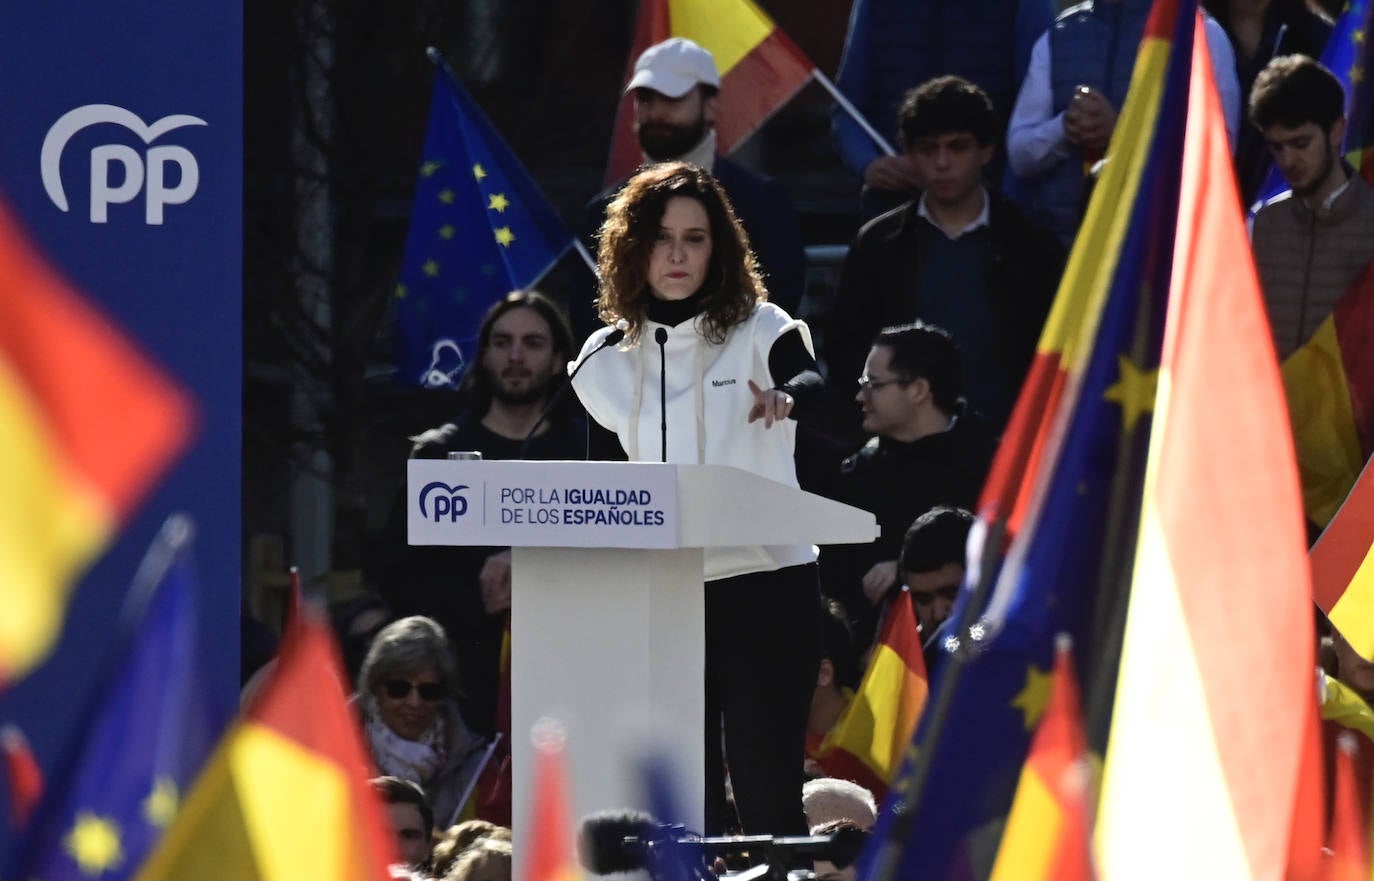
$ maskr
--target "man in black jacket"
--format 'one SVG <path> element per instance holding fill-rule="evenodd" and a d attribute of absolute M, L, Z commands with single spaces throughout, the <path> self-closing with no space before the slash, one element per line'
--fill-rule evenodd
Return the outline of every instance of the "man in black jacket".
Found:
<path fill-rule="evenodd" d="M 479 451 L 488 460 L 530 459 L 553 460 L 586 458 L 586 422 L 574 395 L 567 395 L 536 431 L 536 422 L 565 378 L 566 365 L 576 350 L 565 317 L 553 301 L 534 291 L 518 291 L 497 302 L 486 314 L 479 331 L 477 357 L 464 376 L 460 390 L 464 405 L 453 421 L 415 436 L 411 458 L 443 459 L 452 451 Z M 399 616 L 421 614 L 437 620 L 447 632 L 457 655 L 461 692 L 459 703 L 463 718 L 476 731 L 489 738 L 495 732 L 501 644 L 511 591 L 510 548 L 485 547 L 405 546 L 405 499 L 393 509 L 391 533 L 402 560 L 389 574 L 383 591 Z"/>
<path fill-rule="evenodd" d="M 840 545 L 823 547 L 820 563 L 823 592 L 844 605 L 855 622 L 855 644 L 862 652 L 874 637 L 881 603 L 898 581 L 903 536 L 917 518 L 935 506 L 974 507 L 997 445 L 992 428 L 960 397 L 961 368 L 959 351 L 949 334 L 940 328 L 918 322 L 885 329 L 877 336 L 866 360 L 857 399 L 861 406 L 864 431 L 876 436 L 843 463 L 825 494 L 837 500 L 875 513 L 881 536 L 870 545 Z"/>
<path fill-rule="evenodd" d="M 883 327 L 917 319 L 943 327 L 957 339 L 964 359 L 964 396 L 1001 432 L 1031 362 L 1063 268 L 1064 250 L 1052 234 L 1032 226 L 1011 202 L 983 184 L 983 170 L 994 154 L 997 122 L 991 102 L 980 88 L 959 77 L 937 77 L 908 93 L 900 112 L 901 144 L 927 185 L 921 197 L 874 219 L 860 230 L 847 257 L 825 337 L 830 386 L 845 396 L 858 376 L 875 333 Z"/>

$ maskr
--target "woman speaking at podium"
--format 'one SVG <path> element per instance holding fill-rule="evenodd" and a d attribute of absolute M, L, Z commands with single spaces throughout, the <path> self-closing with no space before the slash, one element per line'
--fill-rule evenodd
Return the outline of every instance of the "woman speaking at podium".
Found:
<path fill-rule="evenodd" d="M 688 163 L 653 165 L 633 176 L 608 207 L 599 246 L 599 315 L 609 325 L 589 337 L 574 365 L 573 387 L 593 420 L 590 458 L 737 466 L 790 487 L 798 487 L 793 456 L 797 416 L 823 391 L 807 326 L 770 303 L 746 235 L 718 183 L 708 172 Z M 709 548 L 705 550 L 706 834 L 721 834 L 726 819 L 721 737 L 740 820 L 747 834 L 805 834 L 806 827 L 800 801 L 806 720 L 819 662 L 820 610 L 815 548 L 808 545 Z M 610 342 L 615 327 L 624 332 L 623 342 Z"/>

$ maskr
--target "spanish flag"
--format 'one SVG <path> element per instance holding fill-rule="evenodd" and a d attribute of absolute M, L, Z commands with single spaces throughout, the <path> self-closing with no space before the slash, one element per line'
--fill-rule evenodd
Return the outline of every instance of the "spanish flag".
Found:
<path fill-rule="evenodd" d="M 1370 261 L 1304 346 L 1289 356 L 1282 365 L 1282 376 L 1288 402 L 1307 517 L 1319 526 L 1326 527 L 1340 507 L 1374 449 L 1374 331 L 1374 261 Z"/>
<path fill-rule="evenodd" d="M 1374 659 L 1374 471 L 1366 464 L 1333 518 L 1309 552 L 1314 600 L 1356 652 L 1366 659 Z"/>
<path fill-rule="evenodd" d="M 1116 670 L 1107 629 L 1093 624 L 1131 570 L 1148 440 L 1174 230 L 1195 1 L 1156 0 L 1137 58 L 1129 92 L 1034 361 L 979 503 L 979 519 L 970 535 L 966 583 L 951 615 L 952 628 L 931 682 L 931 703 L 915 734 L 916 760 L 907 763 L 875 828 L 868 854 L 877 879 L 987 877 L 995 861 L 1001 819 L 1007 817 L 1036 726 L 1048 700 L 1058 632 L 1072 633 L 1084 678 L 1086 721 L 1092 725 L 1091 687 Z M 1110 708 L 1110 692 L 1097 705 Z"/>
<path fill-rule="evenodd" d="M 1090 856 L 1091 796 L 1094 786 L 1092 763 L 1084 734 L 1077 679 L 1074 669 L 1071 637 L 1063 633 L 1057 638 L 1055 662 L 1049 702 L 1040 722 L 1024 766 L 991 877 L 1018 881 L 1075 881 L 1095 878 Z"/>
<path fill-rule="evenodd" d="M 751 0 L 642 0 L 624 82 L 629 82 L 636 59 L 649 47 L 675 36 L 692 40 L 712 54 L 721 77 L 718 115 L 715 124 L 718 150 L 728 154 L 803 87 L 816 67 L 801 51 Z M 633 129 L 633 95 L 623 96 L 617 113 L 606 177 L 608 185 L 627 177 L 643 160 Z"/>
<path fill-rule="evenodd" d="M 1293 836 L 1298 818 L 1321 815 L 1320 792 L 1304 774 L 1309 738 L 1315 731 L 1314 650 L 1310 627 L 1310 591 L 1296 470 L 1281 387 L 1236 189 L 1227 138 L 1200 15 L 1196 22 L 1182 184 L 1167 322 L 1132 587 L 1096 833 L 1097 863 L 1103 877 L 1279 878 L 1317 852 Z"/>
<path fill-rule="evenodd" d="M 394 839 L 378 795 L 366 784 L 370 762 L 357 720 L 346 703 L 341 662 L 328 625 L 314 610 L 305 611 L 285 639 L 273 677 L 222 740 L 187 797 L 177 817 L 137 876 L 146 879 L 232 878 L 241 879 L 386 879 L 396 856 Z"/>
<path fill-rule="evenodd" d="M 16 219 L 0 203 L 0 488 L 0 690 L 42 660 L 59 634 L 67 601 L 76 580 L 107 544 L 137 504 L 188 441 L 192 422 L 190 402 L 141 352 L 51 269 L 27 240 Z"/>
<path fill-rule="evenodd" d="M 903 588 L 892 602 L 868 666 L 854 699 L 821 744 L 819 763 L 829 776 L 850 779 L 870 789 L 879 801 L 883 800 L 911 740 L 928 695 L 928 678 L 910 592 Z"/>

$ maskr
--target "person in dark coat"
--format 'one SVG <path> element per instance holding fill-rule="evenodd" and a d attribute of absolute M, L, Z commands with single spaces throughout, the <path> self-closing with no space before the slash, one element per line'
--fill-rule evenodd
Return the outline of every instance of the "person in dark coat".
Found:
<path fill-rule="evenodd" d="M 857 398 L 862 408 L 864 430 L 876 436 L 843 462 L 826 496 L 874 513 L 881 531 L 879 538 L 869 545 L 839 545 L 823 547 L 820 562 L 823 593 L 845 605 L 855 623 L 855 645 L 861 652 L 875 637 L 880 605 L 899 581 L 901 545 L 906 531 L 918 517 L 936 506 L 974 508 L 998 442 L 993 429 L 960 395 L 961 376 L 960 354 L 952 337 L 941 328 L 918 322 L 882 330 L 869 351 Z"/>
<path fill-rule="evenodd" d="M 974 84 L 957 77 L 939 77 L 909 92 L 901 110 L 901 140 L 907 155 L 921 169 L 928 186 L 920 197 L 871 221 L 860 230 L 847 256 L 825 339 L 830 388 L 850 395 L 879 328 L 919 319 L 947 329 L 959 343 L 963 359 L 963 395 L 988 418 L 997 433 L 1004 426 L 1030 364 L 1062 271 L 1065 250 L 1052 235 L 1031 225 L 1016 206 L 983 183 L 982 172 L 996 150 L 997 120 L 988 96 Z"/>
<path fill-rule="evenodd" d="M 538 419 L 565 379 L 566 365 L 574 350 L 568 323 L 554 302 L 535 291 L 519 291 L 508 295 L 489 310 L 479 330 L 477 359 L 464 377 L 460 391 L 463 406 L 452 421 L 414 437 L 411 458 L 444 459 L 452 451 L 478 451 L 488 460 L 529 459 L 554 460 L 585 459 L 586 421 L 573 395 L 566 395 L 542 423 Z M 389 538 L 400 551 L 398 564 L 389 569 L 383 587 L 384 596 L 398 615 L 427 615 L 445 628 L 456 652 L 461 678 L 458 701 L 465 719 L 474 730 L 490 738 L 495 731 L 500 677 L 499 657 L 510 599 L 510 548 L 484 547 L 406 546 L 405 496 L 393 506 Z"/>

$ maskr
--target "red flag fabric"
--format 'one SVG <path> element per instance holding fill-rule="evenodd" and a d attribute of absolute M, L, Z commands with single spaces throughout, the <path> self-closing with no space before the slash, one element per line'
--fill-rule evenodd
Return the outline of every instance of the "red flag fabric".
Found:
<path fill-rule="evenodd" d="M 567 790 L 567 774 L 563 754 L 564 733 L 561 725 L 548 718 L 537 723 L 533 734 L 536 758 L 531 814 L 527 826 L 519 833 L 532 843 L 527 850 L 526 865 L 518 876 L 533 881 L 567 881 L 580 877 L 573 847 L 573 827 Z"/>
<path fill-rule="evenodd" d="M 1367 881 L 1370 876 L 1366 811 L 1361 799 L 1356 770 L 1356 754 L 1359 748 L 1355 735 L 1347 731 L 1338 737 L 1335 777 L 1335 787 L 1329 855 L 1323 876 L 1330 881 Z"/>
<path fill-rule="evenodd" d="M 0 729 L 0 750 L 3 754 L 5 777 L 9 790 L 9 807 L 12 826 L 17 829 L 23 828 L 42 795 L 44 784 L 42 772 L 22 731 L 15 726 L 7 725 Z"/>

